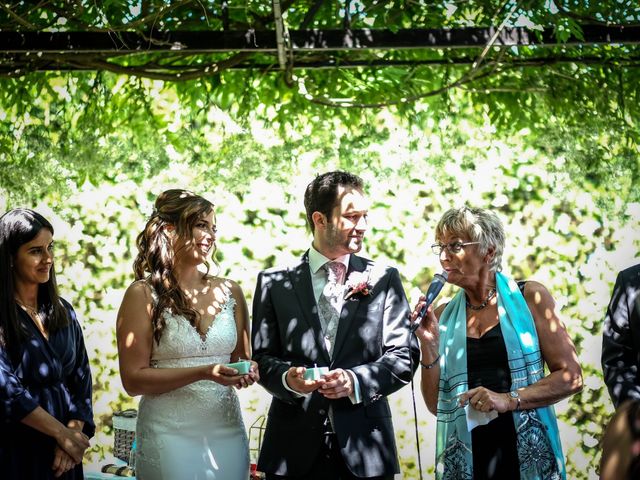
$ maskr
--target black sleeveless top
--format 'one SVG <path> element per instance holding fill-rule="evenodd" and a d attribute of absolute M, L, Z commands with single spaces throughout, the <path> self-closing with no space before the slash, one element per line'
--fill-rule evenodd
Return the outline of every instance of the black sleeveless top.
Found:
<path fill-rule="evenodd" d="M 488 424 L 474 428 L 471 433 L 472 439 L 472 447 L 474 480 L 494 479 L 496 480 L 520 478 L 516 441 L 516 435 L 512 411 L 501 414 Z M 467 337 L 467 372 L 469 389 L 482 386 L 496 392 L 503 393 L 511 391 L 511 378 L 506 348 L 500 324 L 499 323 L 478 339 Z M 524 292 L 524 282 L 518 282 L 521 292 Z"/>

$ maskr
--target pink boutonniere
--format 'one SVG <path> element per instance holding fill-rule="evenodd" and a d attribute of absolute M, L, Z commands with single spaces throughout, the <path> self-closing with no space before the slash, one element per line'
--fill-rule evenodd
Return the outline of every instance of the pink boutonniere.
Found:
<path fill-rule="evenodd" d="M 372 286 L 369 281 L 369 277 L 368 272 L 352 272 L 346 282 L 345 286 L 347 291 L 344 298 L 345 300 L 350 299 L 356 299 L 357 296 L 364 297 L 371 295 L 372 291 Z"/>

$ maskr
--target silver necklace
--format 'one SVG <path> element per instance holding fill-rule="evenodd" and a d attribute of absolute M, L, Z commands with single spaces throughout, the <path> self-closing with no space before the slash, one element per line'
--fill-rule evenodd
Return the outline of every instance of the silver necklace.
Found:
<path fill-rule="evenodd" d="M 479 305 L 472 305 L 468 300 L 468 296 L 465 295 L 466 306 L 471 309 L 474 310 L 481 310 L 485 308 L 494 296 L 496 292 L 495 288 L 492 288 L 489 292 L 483 303 Z"/>

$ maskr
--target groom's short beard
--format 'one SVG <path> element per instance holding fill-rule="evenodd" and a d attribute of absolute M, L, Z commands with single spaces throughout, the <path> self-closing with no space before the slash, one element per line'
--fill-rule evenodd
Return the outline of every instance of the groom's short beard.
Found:
<path fill-rule="evenodd" d="M 341 237 L 341 231 L 335 228 L 333 224 L 329 223 L 327 230 L 327 236 L 326 240 L 328 245 L 331 250 L 335 250 L 337 247 L 341 250 L 347 246 Z"/>
<path fill-rule="evenodd" d="M 343 254 L 350 253 L 354 253 L 360 250 L 362 246 L 362 242 L 359 244 L 355 243 L 354 239 L 348 236 L 345 237 L 346 233 L 338 229 L 332 224 L 327 224 L 326 239 L 327 244 L 331 250 L 335 250 L 337 246 L 342 251 L 344 250 Z"/>

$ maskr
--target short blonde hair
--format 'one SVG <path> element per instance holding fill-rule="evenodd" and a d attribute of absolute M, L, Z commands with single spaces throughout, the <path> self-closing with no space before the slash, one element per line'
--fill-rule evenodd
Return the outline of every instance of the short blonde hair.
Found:
<path fill-rule="evenodd" d="M 489 210 L 464 206 L 460 208 L 452 208 L 445 213 L 437 224 L 435 235 L 437 241 L 441 240 L 447 232 L 474 242 L 479 242 L 479 251 L 481 255 L 485 255 L 490 247 L 494 247 L 495 253 L 490 264 L 491 271 L 502 271 L 501 263 L 504 250 L 505 234 L 503 224 L 496 214 Z"/>

